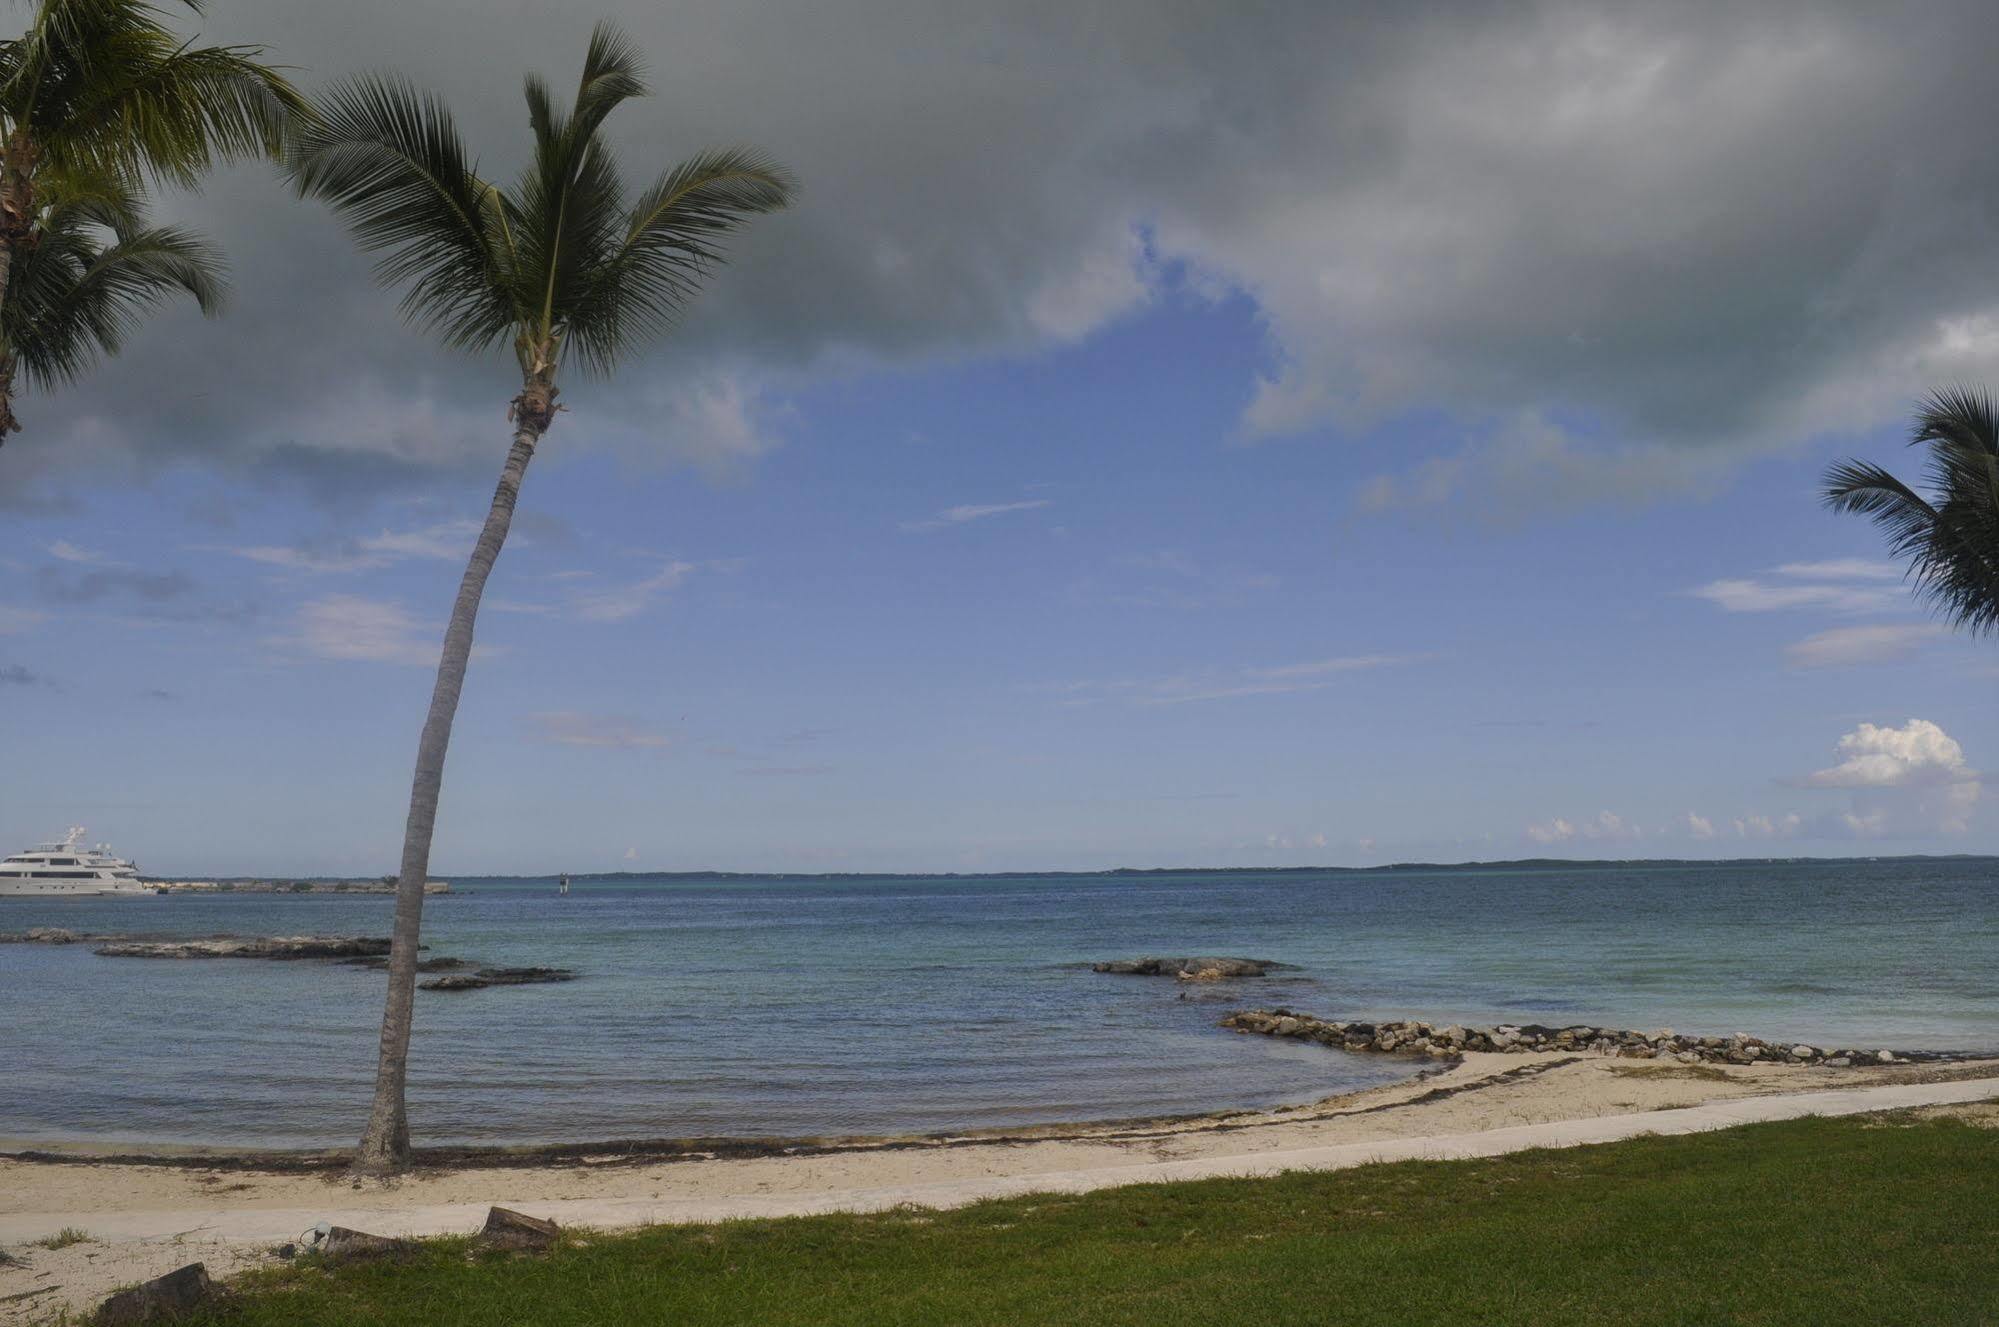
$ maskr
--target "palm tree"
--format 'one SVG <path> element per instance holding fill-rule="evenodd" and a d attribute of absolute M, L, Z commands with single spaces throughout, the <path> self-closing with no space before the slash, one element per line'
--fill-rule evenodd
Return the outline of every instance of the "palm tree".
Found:
<path fill-rule="evenodd" d="M 214 312 L 222 297 L 219 259 L 211 246 L 185 230 L 147 225 L 136 199 L 112 189 L 87 193 L 65 189 L 44 191 L 36 218 L 37 242 L 21 251 L 10 272 L 11 296 L 0 309 L 0 438 L 15 427 L 12 404 L 17 370 L 44 387 L 74 380 L 101 355 L 115 355 L 125 334 L 146 314 L 173 294 L 188 294 L 204 312 Z"/>
<path fill-rule="evenodd" d="M 280 153 L 291 119 L 305 104 L 277 71 L 260 63 L 261 47 L 193 45 L 166 25 L 165 12 L 139 0 L 36 0 L 32 24 L 20 36 L 0 41 L 0 309 L 18 293 L 11 271 L 44 237 L 50 212 L 42 195 L 134 197 L 146 179 L 189 185 L 215 160 Z M 20 427 L 10 410 L 0 414 L 0 442 Z M 18 340 L 13 349 L 28 363 L 32 353 Z M 198 15 L 203 0 L 179 0 Z"/>
<path fill-rule="evenodd" d="M 492 503 L 457 593 L 418 750 L 400 869 L 375 1098 L 354 1167 L 369 1174 L 403 1169 L 410 1160 L 405 1085 L 422 901 L 444 762 L 482 593 L 508 531 L 523 475 L 558 409 L 557 375 L 567 354 L 603 376 L 639 343 L 671 326 L 722 257 L 720 245 L 755 216 L 786 207 L 793 189 L 787 173 L 754 150 L 707 150 L 669 169 L 635 196 L 628 194 L 600 129 L 614 109 L 646 92 L 637 51 L 617 29 L 601 24 L 593 31 L 573 103 L 563 111 L 538 76 L 525 81 L 532 159 L 512 186 L 493 185 L 478 174 L 444 105 L 397 79 L 366 76 L 327 93 L 299 135 L 292 175 L 301 193 L 325 199 L 348 220 L 362 247 L 383 253 L 376 272 L 384 284 L 403 288 L 402 315 L 452 347 L 476 351 L 511 345 L 521 383 L 507 410 L 514 434 Z"/>
<path fill-rule="evenodd" d="M 1887 535 L 1892 556 L 1906 563 L 1917 597 L 1974 635 L 1999 632 L 1999 411 L 1988 392 L 1959 386 L 1933 392 L 1919 407 L 1909 443 L 1928 447 L 1927 480 L 1933 496 L 1926 498 L 1878 465 L 1851 459 L 1832 466 L 1825 475 L 1823 498 L 1833 510 L 1868 515 Z"/>

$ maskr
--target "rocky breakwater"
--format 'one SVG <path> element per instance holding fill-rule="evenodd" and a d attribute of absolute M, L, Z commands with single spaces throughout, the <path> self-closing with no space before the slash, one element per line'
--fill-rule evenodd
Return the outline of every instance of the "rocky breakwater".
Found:
<path fill-rule="evenodd" d="M 573 970 L 545 967 L 521 967 L 517 968 L 482 968 L 474 972 L 441 977 L 420 983 L 420 989 L 432 991 L 465 991 L 492 987 L 565 982 L 575 980 L 578 976 Z"/>
<path fill-rule="evenodd" d="M 1770 1041 L 1740 1033 L 1722 1037 L 1691 1036 L 1668 1029 L 1646 1032 L 1589 1026 L 1500 1025 L 1484 1029 L 1416 1021 L 1371 1022 L 1326 1020 L 1284 1009 L 1242 1011 L 1228 1016 L 1221 1025 L 1241 1032 L 1310 1040 L 1349 1051 L 1397 1053 L 1442 1058 L 1469 1052 L 1523 1053 L 1563 1052 L 1693 1063 L 1822 1065 L 1835 1068 L 1949 1058 L 1938 1054 L 1840 1048 Z"/>
<path fill-rule="evenodd" d="M 1143 957 L 1135 959 L 1099 962 L 1092 965 L 1093 972 L 1125 975 L 1170 976 L 1182 981 L 1209 982 L 1248 977 L 1260 977 L 1291 966 L 1271 960 L 1236 957 Z"/>
<path fill-rule="evenodd" d="M 190 940 L 160 941 L 119 941 L 98 945 L 92 952 L 98 956 L 117 958 L 197 959 L 235 958 L 277 960 L 308 959 L 343 959 L 387 955 L 392 942 L 386 937 L 295 936 L 291 937 L 218 937 Z"/>

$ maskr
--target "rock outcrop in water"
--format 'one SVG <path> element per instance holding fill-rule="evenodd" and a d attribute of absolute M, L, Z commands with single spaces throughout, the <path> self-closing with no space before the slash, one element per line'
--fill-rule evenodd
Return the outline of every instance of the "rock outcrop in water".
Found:
<path fill-rule="evenodd" d="M 1694 1063 L 1825 1065 L 1834 1068 L 1950 1058 L 1936 1053 L 1824 1048 L 1802 1043 L 1772 1042 L 1740 1033 L 1725 1037 L 1694 1037 L 1666 1029 L 1644 1032 L 1577 1025 L 1557 1028 L 1540 1025 L 1501 1025 L 1488 1029 L 1414 1021 L 1372 1022 L 1325 1020 L 1284 1009 L 1241 1011 L 1222 1020 L 1222 1025 L 1243 1032 L 1311 1040 L 1343 1050 L 1424 1055 L 1438 1059 L 1469 1051 L 1506 1053 L 1567 1052 Z"/>
<path fill-rule="evenodd" d="M 455 972 L 473 966 L 471 961 L 454 957 L 441 956 L 419 959 L 415 969 L 420 973 Z M 389 962 L 387 954 L 348 958 L 339 961 L 341 966 L 355 967 L 373 971 L 386 971 Z"/>
<path fill-rule="evenodd" d="M 218 937 L 190 940 L 160 941 L 125 941 L 99 945 L 93 952 L 101 957 L 184 959 L 236 958 L 282 960 L 347 958 L 387 955 L 392 941 L 385 937 L 348 937 L 298 936 L 290 937 Z"/>
<path fill-rule="evenodd" d="M 578 975 L 572 970 L 542 967 L 483 968 L 473 973 L 445 976 L 420 983 L 420 989 L 434 991 L 466 991 L 489 987 L 564 982 L 575 980 Z"/>
<path fill-rule="evenodd" d="M 63 945 L 79 943 L 98 938 L 86 932 L 79 932 L 62 928 L 32 928 L 23 932 L 0 933 L 0 943 L 11 944 L 40 944 Z"/>
<path fill-rule="evenodd" d="M 1170 976 L 1183 981 L 1208 982 L 1247 977 L 1260 977 L 1289 966 L 1272 960 L 1235 957 L 1144 957 L 1136 959 L 1099 962 L 1092 965 L 1092 970 L 1099 973 L 1151 976 Z"/>

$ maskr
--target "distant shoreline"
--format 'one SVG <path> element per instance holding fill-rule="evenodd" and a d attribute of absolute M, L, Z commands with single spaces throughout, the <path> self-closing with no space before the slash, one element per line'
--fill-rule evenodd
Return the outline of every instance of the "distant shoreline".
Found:
<path fill-rule="evenodd" d="M 632 882 L 654 880 L 794 881 L 901 880 L 1106 879 L 1166 876 L 1284 875 L 1364 875 L 1398 873 L 1538 872 L 1603 869 L 1665 869 L 1918 863 L 1999 862 L 1999 855 L 1965 853 L 1833 856 L 1743 857 L 1719 859 L 1650 858 L 1608 859 L 1521 858 L 1454 862 L 1402 862 L 1369 866 L 1293 866 L 1123 867 L 1092 870 L 766 872 L 709 870 L 567 872 L 572 882 Z M 265 875 L 229 877 L 208 875 L 198 878 L 219 884 L 264 883 L 279 880 L 325 885 L 380 881 L 380 877 L 290 876 Z M 453 879 L 483 882 L 554 882 L 563 871 L 512 874 L 448 873 Z M 169 884 L 198 877 L 162 876 L 160 882 Z"/>

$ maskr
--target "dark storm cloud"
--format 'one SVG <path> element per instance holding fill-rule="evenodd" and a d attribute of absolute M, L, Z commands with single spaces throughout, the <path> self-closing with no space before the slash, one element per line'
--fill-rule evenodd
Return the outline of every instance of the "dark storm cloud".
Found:
<path fill-rule="evenodd" d="M 49 679 L 20 665 L 0 665 L 0 686 L 33 686 L 54 685 Z"/>
<path fill-rule="evenodd" d="M 489 173 L 511 174 L 523 138 L 517 70 L 569 79 L 590 17 L 618 18 L 652 57 L 656 97 L 623 115 L 616 132 L 634 174 L 708 142 L 751 140 L 796 167 L 805 189 L 796 211 L 757 226 L 673 343 L 608 385 L 573 383 L 555 445 L 616 445 L 726 469 L 772 446 L 771 397 L 810 375 L 1063 341 L 1143 304 L 1168 261 L 1204 290 L 1247 294 L 1267 320 L 1271 370 L 1245 388 L 1247 436 L 1362 426 L 1415 405 L 1443 409 L 1464 424 L 1472 449 L 1422 474 L 1387 477 L 1365 497 L 1373 507 L 1442 500 L 1476 482 L 1523 503 L 1556 489 L 1592 499 L 1709 483 L 1743 452 L 1889 419 L 1927 382 L 1989 373 L 1999 345 L 1999 170 L 1972 97 L 1999 50 L 1999 9 L 1976 3 L 1348 5 L 741 3 L 676 6 L 609 0 L 588 14 L 517 0 L 438 5 L 217 0 L 211 33 L 267 43 L 310 84 L 355 69 L 393 65 L 449 98 Z M 505 440 L 506 364 L 439 353 L 407 331 L 324 209 L 292 201 L 263 169 L 237 168 L 170 210 L 216 235 L 233 257 L 238 297 L 225 321 L 167 317 L 120 363 L 58 399 L 27 402 L 29 429 L 0 456 L 0 497 L 40 468 L 18 454 L 61 447 L 80 467 L 214 457 L 367 489 L 493 456 Z"/>

